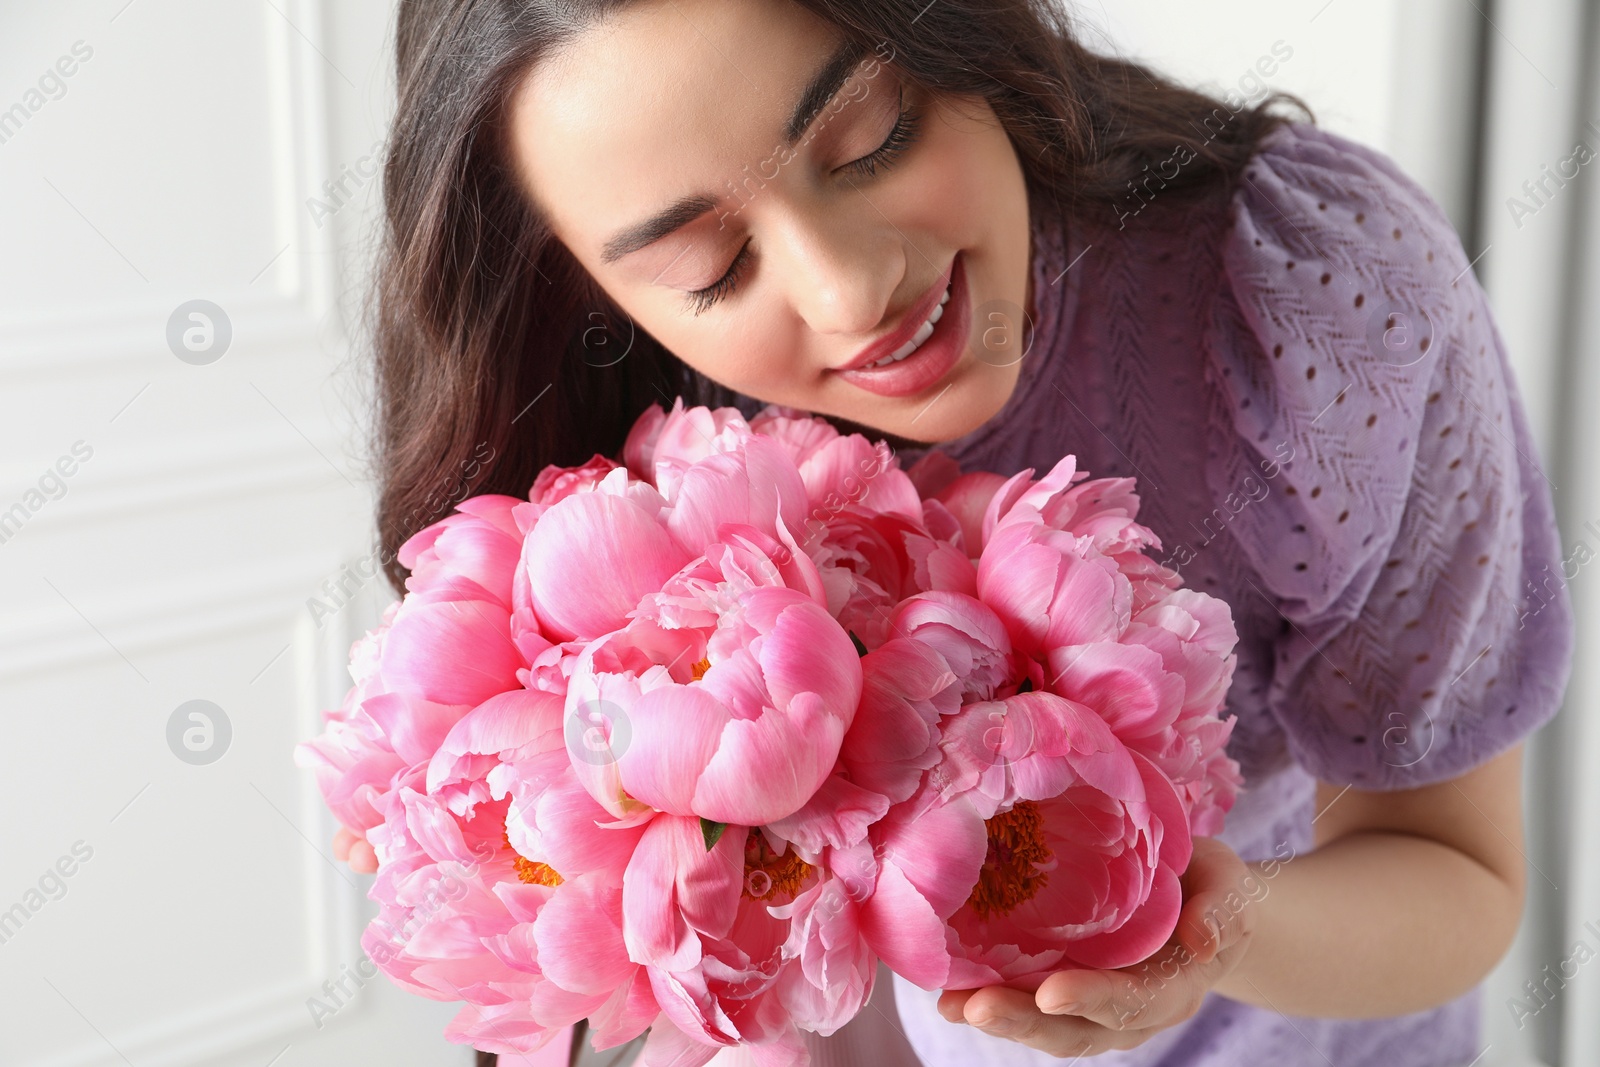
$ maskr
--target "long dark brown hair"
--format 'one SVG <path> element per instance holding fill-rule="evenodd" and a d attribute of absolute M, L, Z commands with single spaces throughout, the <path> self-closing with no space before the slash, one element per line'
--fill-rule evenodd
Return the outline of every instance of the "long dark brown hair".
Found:
<path fill-rule="evenodd" d="M 518 186 L 505 149 L 508 96 L 543 56 L 631 0 L 402 0 L 396 28 L 398 101 L 383 171 L 384 226 L 371 304 L 376 380 L 372 461 L 379 491 L 380 559 L 397 593 L 408 573 L 395 557 L 400 544 L 470 494 L 524 495 L 545 464 L 579 464 L 597 453 L 615 456 L 634 420 L 651 402 L 732 405 L 752 414 L 758 405 L 697 373 L 633 324 L 558 241 Z M 1055 0 L 796 0 L 867 53 L 888 44 L 898 73 L 931 92 L 985 98 L 1008 131 L 1025 176 L 1031 219 L 1063 220 L 1078 212 L 1109 212 L 1179 148 L 1193 157 L 1166 186 L 1185 191 L 1231 187 L 1260 140 L 1289 119 L 1271 106 L 1286 101 L 1312 117 L 1301 101 L 1277 92 L 1237 108 L 1130 61 L 1098 55 L 1079 43 L 1073 20 Z"/>

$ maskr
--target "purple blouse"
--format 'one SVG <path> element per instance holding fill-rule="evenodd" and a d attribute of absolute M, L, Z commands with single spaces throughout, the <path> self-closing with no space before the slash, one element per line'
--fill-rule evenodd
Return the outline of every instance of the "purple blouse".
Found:
<path fill-rule="evenodd" d="M 1550 494 L 1494 318 L 1450 222 L 1434 201 L 1384 154 L 1313 126 L 1295 123 L 1264 141 L 1236 193 L 1186 202 L 1159 193 L 1133 218 L 1115 210 L 1032 232 L 1035 321 L 1017 387 L 1002 411 L 966 437 L 937 446 L 967 469 L 1046 471 L 1067 452 L 1094 476 L 1135 476 L 1142 500 L 1138 518 L 1160 536 L 1164 559 L 1193 587 L 1230 603 L 1240 638 L 1227 710 L 1239 718 L 1228 746 L 1246 781 L 1221 837 L 1249 861 L 1309 851 L 1316 779 L 1378 791 L 1418 786 L 1460 775 L 1523 739 L 1557 712 L 1572 664 L 1573 623 Z M 1211 993 L 1195 1016 L 1134 1050 L 1093 1057 L 1103 1067 L 1319 1067 L 1467 1065 L 1479 1052 L 1479 989 L 1430 1011 L 1369 1021 L 1287 1016 Z M 909 1040 L 927 1067 L 1051 1065 L 1062 1061 L 938 1017 L 933 994 L 896 978 L 894 994 Z M 904 467 L 927 450 L 903 450 Z"/>

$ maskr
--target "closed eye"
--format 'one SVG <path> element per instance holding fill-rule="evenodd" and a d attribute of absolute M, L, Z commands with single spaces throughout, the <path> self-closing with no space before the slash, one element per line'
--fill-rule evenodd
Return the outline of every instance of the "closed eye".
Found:
<path fill-rule="evenodd" d="M 923 116 L 919 109 L 904 107 L 904 91 L 902 85 L 900 97 L 900 109 L 895 123 L 882 145 L 871 153 L 846 165 L 846 169 L 868 176 L 874 176 L 878 167 L 886 167 L 893 162 L 913 144 L 919 135 Z"/>
<path fill-rule="evenodd" d="M 867 177 L 874 177 L 880 168 L 888 168 L 918 139 L 924 115 L 920 108 L 904 106 L 904 87 L 900 91 L 900 109 L 895 123 L 882 144 L 871 153 L 844 165 L 841 170 Z M 748 238 L 723 276 L 711 285 L 687 294 L 688 309 L 697 316 L 736 291 L 743 272 L 751 260 L 750 242 Z"/>
<path fill-rule="evenodd" d="M 699 315 L 735 290 L 743 267 L 748 263 L 750 256 L 750 238 L 745 243 L 737 254 L 725 274 L 709 287 L 692 291 L 688 294 L 690 308 L 694 315 Z"/>

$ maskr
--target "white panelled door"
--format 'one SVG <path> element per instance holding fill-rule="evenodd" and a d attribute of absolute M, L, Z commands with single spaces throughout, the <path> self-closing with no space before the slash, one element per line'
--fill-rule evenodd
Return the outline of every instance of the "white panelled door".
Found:
<path fill-rule="evenodd" d="M 368 567 L 343 568 L 370 555 L 371 494 L 362 459 L 363 387 L 351 354 L 368 235 L 378 202 L 377 148 L 392 99 L 392 5 L 384 0 L 0 0 L 0 732 L 0 1065 L 468 1065 L 472 1053 L 440 1036 L 455 1007 L 409 996 L 371 974 L 358 944 L 370 881 L 331 861 L 329 816 L 290 753 L 345 691 L 347 650 L 392 594 Z"/>

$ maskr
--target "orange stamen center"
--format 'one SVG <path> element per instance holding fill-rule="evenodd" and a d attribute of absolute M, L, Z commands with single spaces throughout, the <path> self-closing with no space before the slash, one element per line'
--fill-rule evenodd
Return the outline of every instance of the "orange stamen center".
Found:
<path fill-rule="evenodd" d="M 509 840 L 508 833 L 503 832 L 506 847 L 514 852 L 514 867 L 521 882 L 528 884 L 538 884 L 552 887 L 559 886 L 564 880 L 553 868 L 542 862 L 530 860 L 515 851 Z"/>
<path fill-rule="evenodd" d="M 746 840 L 745 855 L 743 898 L 770 903 L 791 899 L 799 893 L 802 884 L 814 868 L 799 858 L 792 845 L 783 855 L 776 854 L 758 829 L 751 828 Z"/>
<path fill-rule="evenodd" d="M 1008 913 L 1037 894 L 1047 882 L 1048 872 L 1039 868 L 1051 861 L 1052 855 L 1043 838 L 1043 821 L 1035 802 L 1021 799 L 1010 809 L 985 821 L 988 841 L 986 856 L 976 884 L 967 902 L 982 920 Z"/>
<path fill-rule="evenodd" d="M 711 666 L 710 661 L 706 658 L 702 658 L 692 665 L 692 676 L 695 681 L 700 681 Z"/>
<path fill-rule="evenodd" d="M 531 861 L 519 855 L 514 862 L 520 881 L 529 884 L 539 884 L 552 887 L 562 885 L 563 879 L 554 869 L 542 862 Z"/>

